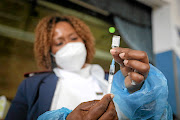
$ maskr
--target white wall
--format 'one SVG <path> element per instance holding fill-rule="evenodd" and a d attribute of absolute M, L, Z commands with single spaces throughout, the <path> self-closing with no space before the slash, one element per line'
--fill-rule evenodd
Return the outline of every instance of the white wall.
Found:
<path fill-rule="evenodd" d="M 173 32 L 173 39 L 174 39 L 173 43 L 173 47 L 176 53 L 179 57 L 180 59 L 180 33 L 179 34 L 178 31 L 179 28 L 179 33 L 180 31 L 180 0 L 172 0 L 175 2 L 172 3 L 173 7 L 172 8 L 173 22 L 174 27 Z"/>
<path fill-rule="evenodd" d="M 170 50 L 174 50 L 179 57 L 180 57 L 180 36 L 178 33 L 178 26 L 180 30 L 180 0 L 170 0 L 172 1 L 167 4 L 163 4 L 165 5 L 159 7 L 153 8 L 152 15 L 152 23 L 153 41 L 153 50 L 155 54 L 161 53 Z"/>
<path fill-rule="evenodd" d="M 171 5 L 167 4 L 166 5 L 156 8 L 153 9 L 152 14 L 152 31 L 153 37 L 152 35 L 153 41 L 153 52 L 156 54 L 170 50 L 171 50 L 172 46 L 172 41 L 171 43 L 172 37 L 172 23 L 170 10 L 170 6 Z"/>

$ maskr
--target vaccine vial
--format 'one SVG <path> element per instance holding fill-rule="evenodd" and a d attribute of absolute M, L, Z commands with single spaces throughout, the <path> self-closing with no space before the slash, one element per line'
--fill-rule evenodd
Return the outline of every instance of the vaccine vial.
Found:
<path fill-rule="evenodd" d="M 111 48 L 112 47 L 113 48 L 121 46 L 120 45 L 120 36 L 113 35 L 112 42 Z"/>

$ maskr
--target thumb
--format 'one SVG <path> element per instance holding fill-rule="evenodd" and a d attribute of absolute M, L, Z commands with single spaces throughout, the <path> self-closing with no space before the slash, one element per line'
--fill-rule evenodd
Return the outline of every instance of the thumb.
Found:
<path fill-rule="evenodd" d="M 90 108 L 89 113 L 88 115 L 91 116 L 91 119 L 98 119 L 103 113 L 104 115 L 104 111 L 105 113 L 107 109 L 109 105 L 109 104 L 112 100 L 114 96 L 113 94 L 106 94 L 100 101 Z"/>
<path fill-rule="evenodd" d="M 77 108 L 84 111 L 87 111 L 98 102 L 100 101 L 98 100 L 94 100 L 92 101 L 84 102 L 80 104 Z"/>

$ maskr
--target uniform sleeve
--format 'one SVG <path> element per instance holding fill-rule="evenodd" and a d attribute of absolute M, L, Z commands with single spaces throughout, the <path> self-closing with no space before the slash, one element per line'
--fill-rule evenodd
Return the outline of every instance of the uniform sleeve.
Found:
<path fill-rule="evenodd" d="M 26 81 L 24 80 L 20 85 L 17 92 L 15 97 L 11 104 L 10 108 L 6 117 L 5 120 L 26 120 L 27 116 L 27 114 L 28 106 L 26 100 L 27 102 L 25 94 L 26 90 L 25 92 L 26 84 L 25 85 Z"/>
<path fill-rule="evenodd" d="M 111 92 L 115 95 L 114 100 L 116 106 L 120 111 L 124 115 L 128 118 L 131 119 L 138 119 L 167 120 L 172 120 L 172 113 L 171 108 L 168 103 L 167 101 L 168 95 L 168 90 L 167 81 L 163 74 L 156 68 L 154 66 L 150 65 L 150 70 L 148 76 L 143 85 L 141 89 L 131 94 L 130 94 L 125 86 L 124 81 L 124 77 L 120 71 L 115 74 L 113 81 L 112 88 Z M 121 118 L 121 116 L 118 117 Z"/>

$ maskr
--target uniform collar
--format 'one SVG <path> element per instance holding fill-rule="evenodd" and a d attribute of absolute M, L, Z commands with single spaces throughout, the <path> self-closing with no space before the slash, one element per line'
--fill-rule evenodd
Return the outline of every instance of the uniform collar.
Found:
<path fill-rule="evenodd" d="M 59 67 L 54 68 L 53 70 L 57 77 L 58 76 L 60 78 L 65 77 L 69 77 L 68 74 L 74 75 L 78 75 L 82 77 L 87 78 L 90 76 L 91 68 L 92 65 L 88 64 L 86 64 L 86 66 L 79 71 L 73 72 L 58 68 Z"/>

